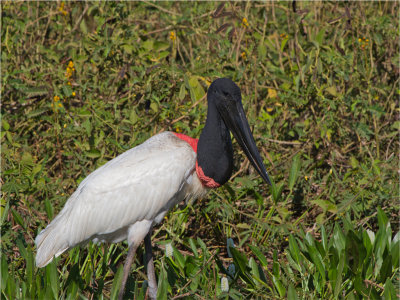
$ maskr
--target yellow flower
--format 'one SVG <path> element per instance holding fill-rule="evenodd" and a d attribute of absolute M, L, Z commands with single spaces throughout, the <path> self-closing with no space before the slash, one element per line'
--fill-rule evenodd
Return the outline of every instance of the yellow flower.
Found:
<path fill-rule="evenodd" d="M 76 95 L 76 93 L 74 92 L 72 92 L 72 96 L 75 97 Z"/>
<path fill-rule="evenodd" d="M 176 35 L 174 31 L 171 31 L 170 34 L 169 38 L 173 41 L 177 40 L 176 39 Z"/>
<path fill-rule="evenodd" d="M 363 39 L 359 38 L 358 41 L 361 42 L 362 40 Z"/>
<path fill-rule="evenodd" d="M 308 176 L 304 176 L 304 178 L 307 182 L 309 179 L 309 177 Z"/>
<path fill-rule="evenodd" d="M 279 107 L 282 107 L 282 104 L 278 102 L 276 102 L 275 105 Z"/>
<path fill-rule="evenodd" d="M 64 124 L 63 127 L 66 128 L 67 126 L 67 124 Z"/>
<path fill-rule="evenodd" d="M 60 107 L 62 107 L 62 104 L 60 103 L 57 105 Z"/>
<path fill-rule="evenodd" d="M 277 98 L 277 93 L 275 89 L 268 88 L 268 98 L 274 99 L 272 98 Z"/>
<path fill-rule="evenodd" d="M 55 102 L 56 102 L 60 100 L 60 97 L 56 95 L 56 97 L 55 95 L 53 99 L 54 101 Z"/>
<path fill-rule="evenodd" d="M 71 82 L 69 81 L 66 83 L 69 85 L 71 85 Z"/>
<path fill-rule="evenodd" d="M 273 110 L 273 108 L 269 107 L 268 106 L 266 110 L 268 111 L 266 112 L 272 112 Z"/>
<path fill-rule="evenodd" d="M 242 58 L 245 59 L 246 59 L 246 52 L 242 52 L 241 55 Z"/>
<path fill-rule="evenodd" d="M 72 62 L 71 60 L 68 64 L 68 67 L 72 69 L 74 66 L 73 60 Z"/>
<path fill-rule="evenodd" d="M 331 168 L 329 171 L 329 174 L 332 174 L 333 170 Z"/>
<path fill-rule="evenodd" d="M 65 4 L 64 2 L 61 2 L 60 7 L 58 9 L 65 17 L 68 13 L 64 8 Z"/>
<path fill-rule="evenodd" d="M 242 26 L 247 27 L 249 26 L 248 22 L 246 18 L 243 18 L 242 21 Z"/>
<path fill-rule="evenodd" d="M 242 21 L 243 26 L 248 27 L 249 26 L 247 18 L 243 18 Z"/>

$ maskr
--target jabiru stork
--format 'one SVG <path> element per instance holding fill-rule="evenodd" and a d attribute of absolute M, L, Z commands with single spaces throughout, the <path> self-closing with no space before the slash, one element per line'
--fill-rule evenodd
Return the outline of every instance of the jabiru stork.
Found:
<path fill-rule="evenodd" d="M 87 176 L 68 200 L 62 210 L 52 221 L 35 239 L 37 248 L 36 263 L 37 267 L 44 267 L 56 257 L 76 246 L 90 241 L 116 243 L 127 239 L 129 248 L 118 298 L 122 299 L 129 272 L 136 250 L 144 239 L 145 245 L 150 299 L 156 299 L 157 287 L 151 250 L 151 237 L 152 227 L 162 221 L 165 215 L 170 209 L 183 200 L 195 199 L 205 195 L 210 189 L 219 187 L 229 180 L 233 170 L 233 152 L 230 131 L 231 131 L 251 163 L 266 183 L 271 184 L 261 157 L 258 151 L 242 106 L 240 88 L 229 78 L 221 78 L 215 80 L 210 86 L 207 93 L 208 107 L 206 123 L 198 140 L 182 134 L 163 132 L 152 137 L 140 145 L 129 150 L 108 162 Z"/>

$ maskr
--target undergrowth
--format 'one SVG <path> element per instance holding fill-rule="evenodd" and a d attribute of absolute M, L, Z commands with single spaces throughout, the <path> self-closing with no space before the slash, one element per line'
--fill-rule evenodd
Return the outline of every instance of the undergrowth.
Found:
<path fill-rule="evenodd" d="M 274 183 L 269 188 L 251 167 L 234 140 L 236 170 L 228 183 L 192 205 L 176 207 L 153 233 L 154 252 L 160 299 L 262 298 L 315 299 L 394 299 L 399 296 L 399 187 L 398 182 L 399 150 L 399 12 L 399 2 L 65 2 L 24 2 L 2 1 L 1 42 L 1 185 L 1 294 L 4 299 L 113 299 L 117 295 L 123 262 L 127 249 L 126 243 L 87 246 L 73 249 L 42 269 L 34 267 L 34 238 L 55 216 L 82 180 L 101 165 L 159 132 L 167 130 L 184 133 L 198 138 L 205 121 L 207 87 L 217 77 L 230 77 L 241 87 L 244 106 L 258 147 Z M 128 281 L 126 298 L 145 298 L 147 283 L 140 247 Z"/>

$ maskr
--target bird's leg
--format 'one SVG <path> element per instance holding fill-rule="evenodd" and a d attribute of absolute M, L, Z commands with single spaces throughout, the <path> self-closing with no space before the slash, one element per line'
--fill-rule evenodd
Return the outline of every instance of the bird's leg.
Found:
<path fill-rule="evenodd" d="M 123 299 L 123 297 L 125 290 L 126 282 L 130 271 L 131 265 L 133 261 L 134 256 L 139 245 L 140 244 L 132 243 L 128 252 L 128 253 L 124 266 L 123 273 L 123 277 L 120 290 L 118 295 L 118 299 L 121 300 Z"/>
<path fill-rule="evenodd" d="M 157 285 L 155 273 L 153 257 L 152 253 L 151 236 L 151 229 L 150 231 L 146 236 L 144 240 L 145 244 L 145 258 L 147 271 L 149 290 L 149 295 L 150 299 L 155 300 L 157 296 Z"/>

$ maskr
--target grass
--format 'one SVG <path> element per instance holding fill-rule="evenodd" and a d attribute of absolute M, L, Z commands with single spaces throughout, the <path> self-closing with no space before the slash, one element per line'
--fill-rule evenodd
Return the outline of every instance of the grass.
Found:
<path fill-rule="evenodd" d="M 114 157 L 161 131 L 170 130 L 198 137 L 206 117 L 205 93 L 211 81 L 219 77 L 230 77 L 241 87 L 244 106 L 257 143 L 274 183 L 271 189 L 262 183 L 234 141 L 236 169 L 230 182 L 192 205 L 175 208 L 154 232 L 155 260 L 160 299 L 184 297 L 198 299 L 222 298 L 355 299 L 396 299 L 399 295 L 399 189 L 398 178 L 399 156 L 399 39 L 399 2 L 192 2 L 21 2 L 3 1 L 1 32 L 2 119 L 1 142 L 2 195 L 1 200 L 1 291 L 3 299 L 113 299 L 118 292 L 123 260 L 127 252 L 126 243 L 105 246 L 92 245 L 74 249 L 43 269 L 34 267 L 34 238 L 59 211 L 80 182 L 91 172 Z M 142 263 L 143 251 L 140 247 L 128 283 L 127 298 L 144 299 L 147 283 Z"/>

